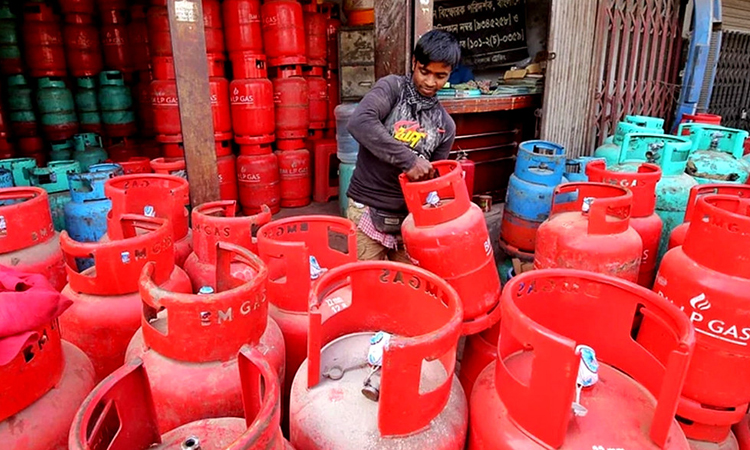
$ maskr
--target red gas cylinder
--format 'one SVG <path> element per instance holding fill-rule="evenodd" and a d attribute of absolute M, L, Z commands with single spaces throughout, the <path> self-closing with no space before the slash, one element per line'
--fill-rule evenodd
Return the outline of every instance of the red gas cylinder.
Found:
<path fill-rule="evenodd" d="M 104 55 L 104 62 L 106 67 L 111 70 L 117 70 L 125 73 L 133 72 L 133 64 L 132 53 L 128 39 L 128 30 L 126 18 L 126 11 L 118 10 L 106 10 L 100 15 L 102 22 L 101 30 L 102 44 Z"/>
<path fill-rule="evenodd" d="M 239 216 L 240 210 L 239 204 L 233 200 L 204 203 L 192 210 L 193 251 L 186 261 L 184 267 L 193 282 L 193 287 L 196 292 L 206 285 L 216 290 L 217 243 L 222 242 L 229 242 L 258 254 L 256 239 L 254 235 L 260 227 L 271 221 L 271 213 L 269 207 L 263 206 L 260 214 L 249 216 Z M 256 272 L 246 270 L 248 266 L 238 264 L 231 267 L 233 276 L 248 280 L 255 276 Z"/>
<path fill-rule="evenodd" d="M 306 64 L 306 43 L 303 12 L 301 4 L 293 0 L 272 0 L 264 2 L 261 8 L 262 26 L 262 35 L 265 52 L 268 58 L 269 65 L 273 67 L 280 66 Z"/>
<path fill-rule="evenodd" d="M 226 48 L 230 55 L 230 59 L 235 60 L 234 52 L 248 52 L 258 54 L 263 54 L 263 48 L 261 18 L 261 9 L 260 0 L 225 0 L 222 4 L 222 9 L 226 38 Z"/>
<path fill-rule="evenodd" d="M 264 64 L 265 56 L 256 54 L 256 60 L 260 67 L 249 64 L 245 67 L 256 67 L 255 74 L 249 73 L 247 69 L 243 73 L 247 78 L 233 80 L 229 86 L 232 123 L 236 142 L 240 144 L 258 144 L 274 142 L 275 136 L 274 95 L 273 84 L 266 77 Z M 248 75 L 257 75 L 252 77 Z"/>
<path fill-rule="evenodd" d="M 161 56 L 172 56 L 172 50 L 168 12 L 166 6 L 151 6 L 147 12 L 147 19 L 148 39 L 150 51 L 152 57 Z"/>
<path fill-rule="evenodd" d="M 133 174 L 148 173 L 152 173 L 152 171 L 150 163 L 150 159 L 147 157 L 136 156 L 138 157 L 130 157 L 127 161 L 123 161 L 117 162 L 123 169 L 124 175 Z"/>
<path fill-rule="evenodd" d="M 139 71 L 149 71 L 151 59 L 148 38 L 148 30 L 146 18 L 146 6 L 139 4 L 130 5 L 130 16 L 131 20 L 127 27 L 128 39 L 134 70 Z"/>
<path fill-rule="evenodd" d="M 315 258 L 320 268 L 328 270 L 357 260 L 356 249 L 356 229 L 352 222 L 342 218 L 331 216 L 301 216 L 274 221 L 264 226 L 258 232 L 258 254 L 267 265 L 269 270 L 267 293 L 270 305 L 268 314 L 280 325 L 286 345 L 286 380 L 284 386 L 284 404 L 288 404 L 289 395 L 294 377 L 307 354 L 308 318 L 308 305 L 310 290 L 320 277 L 320 273 L 311 269 L 311 257 Z"/>
<path fill-rule="evenodd" d="M 203 17 L 206 47 L 207 54 L 223 54 L 225 50 L 224 34 L 222 16 L 222 8 L 219 0 L 202 0 Z"/>
<path fill-rule="evenodd" d="M 102 51 L 100 46 L 98 29 L 93 24 L 93 16 L 86 14 L 69 14 L 65 16 L 65 23 L 63 29 L 63 34 L 67 59 L 67 64 L 70 70 L 71 75 L 75 77 L 85 77 L 98 75 L 103 69 Z"/>
<path fill-rule="evenodd" d="M 244 345 L 237 357 L 241 390 L 241 399 L 244 409 L 243 417 L 207 418 L 181 426 L 160 436 L 157 430 L 160 417 L 156 417 L 154 395 L 149 385 L 151 373 L 147 373 L 144 362 L 137 360 L 128 362 L 95 388 L 84 402 L 77 414 L 70 432 L 69 450 L 82 450 L 127 448 L 133 450 L 155 450 L 244 449 L 294 450 L 283 437 L 279 428 L 280 411 L 278 375 L 259 349 Z M 97 424 L 107 424 L 110 416 L 117 419 L 116 426 L 97 426 Z"/>
<path fill-rule="evenodd" d="M 112 161 L 118 163 L 130 160 L 138 155 L 139 151 L 139 145 L 135 140 L 125 137 L 127 138 L 112 138 L 111 143 L 107 146 L 106 150 L 109 157 Z"/>
<path fill-rule="evenodd" d="M 328 25 L 326 15 L 316 12 L 317 3 L 313 2 L 308 5 L 308 9 L 303 13 L 304 21 L 304 29 L 306 40 L 306 44 L 307 66 L 313 66 L 326 67 L 327 63 L 328 39 Z"/>
<path fill-rule="evenodd" d="M 64 262 L 60 247 L 59 234 L 54 230 L 49 203 L 48 194 L 43 189 L 35 187 L 0 188 L 0 236 L 0 265 L 13 268 L 19 271 L 44 275 L 58 291 L 62 290 L 67 282 Z"/>
<path fill-rule="evenodd" d="M 153 264 L 148 264 L 142 273 L 139 284 L 143 302 L 141 327 L 133 337 L 126 355 L 126 360 L 142 359 L 147 372 L 156 411 L 159 431 L 163 433 L 185 423 L 212 417 L 236 417 L 242 414 L 241 384 L 237 372 L 237 353 L 244 344 L 261 350 L 282 381 L 284 377 L 284 340 L 278 326 L 268 316 L 268 306 L 264 290 L 269 272 L 261 260 L 248 250 L 221 241 L 216 248 L 217 261 L 215 274 L 217 289 L 203 289 L 198 295 L 176 292 L 160 287 L 153 277 L 156 269 Z M 234 275 L 229 271 L 232 263 L 245 265 L 245 270 L 257 274 L 249 280 Z M 173 383 L 177 380 L 194 380 L 190 383 Z M 169 315 L 160 313 L 165 308 Z"/>
<path fill-rule="evenodd" d="M 471 393 L 476 380 L 480 374 L 488 365 L 494 361 L 497 355 L 497 345 L 500 327 L 499 322 L 492 327 L 477 334 L 471 335 L 466 338 L 465 344 L 460 364 L 459 379 L 466 394 L 467 398 L 471 398 Z"/>
<path fill-rule="evenodd" d="M 174 58 L 171 56 L 155 56 L 152 58 L 153 68 L 153 79 L 160 80 L 176 80 L 176 75 L 174 67 Z M 225 77 L 225 67 L 224 69 L 225 60 L 222 54 L 208 54 L 207 56 L 208 74 L 210 78 L 215 77 Z"/>
<path fill-rule="evenodd" d="M 288 71 L 289 76 L 284 78 L 273 78 L 273 85 L 275 109 L 276 133 L 277 139 L 305 139 L 310 127 L 309 106 L 309 93 L 307 81 L 301 76 L 301 72 L 296 72 Z"/>
<path fill-rule="evenodd" d="M 220 198 L 223 200 L 238 200 L 238 189 L 237 174 L 236 157 L 233 155 L 226 156 L 217 158 L 217 167 L 219 182 Z"/>
<path fill-rule="evenodd" d="M 18 151 L 22 156 L 27 157 L 33 157 L 37 154 L 43 152 L 45 148 L 44 139 L 38 136 L 36 137 L 26 137 L 18 138 L 16 147 Z"/>
<path fill-rule="evenodd" d="M 127 0 L 96 0 L 97 5 L 99 11 L 116 10 L 127 10 L 129 1 Z M 164 6 L 166 6 L 166 2 L 164 2 Z"/>
<path fill-rule="evenodd" d="M 187 180 L 186 162 L 184 158 L 178 158 L 162 157 L 151 160 L 150 164 L 154 173 L 159 174 L 173 175 Z"/>
<path fill-rule="evenodd" d="M 457 291 L 463 302 L 464 319 L 463 334 L 474 334 L 493 326 L 500 318 L 498 304 L 501 287 L 484 215 L 479 207 L 472 203 L 468 195 L 460 166 L 456 161 L 440 161 L 432 164 L 439 176 L 432 180 L 421 182 L 410 182 L 405 175 L 399 177 L 407 207 L 410 213 L 404 221 L 401 228 L 404 244 L 413 262 L 443 278 Z M 437 204 L 428 203 L 427 196 L 434 191 L 440 197 Z"/>
<path fill-rule="evenodd" d="M 263 205 L 268 206 L 273 214 L 278 213 L 280 209 L 281 188 L 278 158 L 274 153 L 258 155 L 242 155 L 237 158 L 237 175 L 239 186 L 239 199 L 243 209 L 243 213 L 247 215 L 256 214 L 260 212 Z"/>
<path fill-rule="evenodd" d="M 55 14 L 51 5 L 35 2 L 25 2 L 23 10 L 23 22 L 22 31 L 24 47 L 24 59 L 29 71 L 29 75 L 33 77 L 66 76 L 66 60 L 64 48 L 63 37 L 59 16 Z"/>
<path fill-rule="evenodd" d="M 457 160 L 461 166 L 463 172 L 463 176 L 467 189 L 470 199 L 474 194 L 474 184 L 475 168 L 475 164 L 472 160 L 468 159 L 468 155 L 466 152 L 462 152 Z"/>
<path fill-rule="evenodd" d="M 630 225 L 641 237 L 643 249 L 638 278 L 638 284 L 647 288 L 652 288 L 657 268 L 657 257 L 658 249 L 661 238 L 663 222 L 659 216 L 655 214 L 656 196 L 656 186 L 661 178 L 661 170 L 659 166 L 645 163 L 640 165 L 637 171 L 633 173 L 608 171 L 604 160 L 596 160 L 588 163 L 586 167 L 586 174 L 591 182 L 612 184 L 627 188 L 632 192 L 633 198 L 630 221 Z"/>
<path fill-rule="evenodd" d="M 298 450 L 328 449 L 335 450 L 352 448 L 457 450 L 464 449 L 468 414 L 467 401 L 454 372 L 456 349 L 461 332 L 463 312 L 458 294 L 440 277 L 417 267 L 393 262 L 369 261 L 348 264 L 328 271 L 313 287 L 310 296 L 308 354 L 292 384 L 290 411 L 290 435 L 293 446 Z M 368 363 L 368 349 L 375 358 L 374 367 Z M 382 299 L 400 299 L 395 302 Z"/>
<path fill-rule="evenodd" d="M 338 70 L 339 57 L 338 56 L 338 36 L 341 25 L 341 21 L 334 18 L 327 18 L 326 27 L 327 25 L 327 58 L 329 70 Z"/>
<path fill-rule="evenodd" d="M 329 108 L 328 87 L 327 81 L 323 76 L 323 67 L 311 67 L 305 74 L 308 87 L 309 99 L 309 118 L 310 122 L 309 129 L 325 129 L 327 124 Z"/>
<path fill-rule="evenodd" d="M 95 12 L 95 4 L 94 0 L 59 0 L 59 4 L 61 12 L 66 15 L 71 14 L 84 14 L 93 15 Z"/>
<path fill-rule="evenodd" d="M 311 161 L 310 152 L 304 146 L 304 141 L 290 140 L 292 141 L 277 141 L 277 147 L 280 150 L 276 152 L 278 159 L 280 179 L 281 197 L 280 207 L 302 207 L 311 203 L 312 191 Z"/>
<path fill-rule="evenodd" d="M 747 404 L 750 400 L 750 389 L 745 381 L 750 374 L 750 353 L 747 349 L 750 332 L 746 303 L 747 293 L 750 288 L 750 267 L 743 252 L 736 250 L 746 247 L 750 230 L 750 211 L 748 199 L 724 195 L 705 195 L 697 198 L 692 215 L 702 219 L 691 221 L 683 244 L 668 251 L 662 260 L 653 290 L 671 301 L 687 315 L 698 333 L 695 352 L 690 365 L 677 414 L 688 437 L 705 441 L 722 442 L 726 437 L 730 426 L 740 421 L 747 410 Z M 658 342 L 660 337 L 654 336 L 653 341 Z"/>
<path fill-rule="evenodd" d="M 688 320 L 678 309 L 650 291 L 613 277 L 583 271 L 558 269 L 527 272 L 511 279 L 504 289 L 501 300 L 502 317 L 497 359 L 481 373 L 472 391 L 470 405 L 469 450 L 491 449 L 675 449 L 686 450 L 690 448 L 673 415 L 696 338 Z M 656 349 L 639 340 L 642 324 L 651 326 L 664 338 L 661 347 Z M 579 377 L 584 387 L 576 388 Z"/>
<path fill-rule="evenodd" d="M 108 217 L 108 231 L 107 236 L 112 239 L 122 239 L 122 231 L 115 226 L 121 215 L 128 214 L 141 214 L 169 219 L 172 230 L 172 240 L 174 244 L 174 254 L 177 265 L 181 267 L 188 256 L 192 251 L 192 238 L 188 224 L 188 212 L 186 207 L 189 203 L 189 186 L 187 180 L 175 176 L 159 174 L 134 174 L 112 178 L 105 183 L 105 193 L 112 202 L 112 209 Z"/>
<path fill-rule="evenodd" d="M 557 187 L 553 195 L 550 217 L 537 229 L 534 265 L 535 269 L 556 268 L 567 268 L 591 271 L 619 277 L 635 283 L 638 279 L 643 250 L 642 238 L 630 225 L 631 208 L 634 195 L 626 188 L 600 183 L 567 183 Z"/>
<path fill-rule="evenodd" d="M 750 415 L 746 415 L 741 422 L 732 427 L 733 434 L 738 442 L 738 446 L 739 450 L 750 450 Z"/>
<path fill-rule="evenodd" d="M 165 143 L 160 145 L 166 158 L 184 158 L 185 155 L 184 150 L 184 144 L 181 142 L 174 143 Z M 232 155 L 233 153 L 231 142 L 232 141 L 227 140 L 223 141 L 215 141 L 215 149 L 217 158 L 219 158 Z"/>
<path fill-rule="evenodd" d="M 151 89 L 152 108 L 154 115 L 154 128 L 157 134 L 169 136 L 171 140 L 182 142 L 179 104 L 178 102 L 176 80 L 157 80 L 151 81 Z M 211 107 L 214 126 L 215 139 L 219 141 L 231 139 L 232 124 L 229 100 L 228 83 L 225 78 L 211 77 L 209 82 Z"/>
<path fill-rule="evenodd" d="M 685 123 L 698 123 L 714 125 L 721 126 L 722 117 L 718 115 L 703 113 L 697 113 L 695 114 L 683 114 L 681 119 L 680 124 Z M 685 128 L 682 133 L 684 135 L 690 135 L 690 130 Z"/>
<path fill-rule="evenodd" d="M 669 243 L 669 249 L 682 245 L 688 230 L 690 221 L 692 220 L 697 199 L 703 196 L 714 194 L 727 195 L 742 198 L 750 198 L 750 185 L 727 184 L 708 184 L 704 185 L 700 184 L 693 187 L 690 192 L 690 196 L 688 200 L 685 215 L 684 223 L 674 228 L 670 236 Z"/>
<path fill-rule="evenodd" d="M 65 448 L 69 429 L 78 406 L 95 384 L 93 366 L 84 353 L 70 343 L 61 340 L 56 318 L 69 304 L 42 276 L 31 275 L 0 268 L 3 273 L 4 283 L 8 281 L 22 283 L 26 291 L 22 294 L 15 292 L 9 283 L 0 294 L 0 315 L 17 320 L 10 330 L 3 326 L 2 357 L 0 361 L 0 396 L 4 399 L 0 405 L 0 436 L 6 449 L 43 450 Z M 26 296 L 26 300 L 43 310 L 16 309 L 20 294 Z M 40 323 L 49 312 L 51 322 Z M 30 327 L 22 326 L 19 321 L 25 322 Z"/>
<path fill-rule="evenodd" d="M 138 290 L 138 278 L 142 268 L 148 262 L 157 262 L 156 281 L 167 289 L 182 292 L 191 292 L 190 281 L 184 271 L 174 265 L 174 249 L 168 221 L 159 218 L 125 214 L 118 217 L 117 222 L 109 221 L 108 234 L 117 235 L 117 239 L 108 242 L 84 243 L 73 241 L 64 230 L 59 241 L 65 257 L 69 283 L 62 292 L 74 304 L 59 319 L 64 338 L 75 344 L 89 356 L 94 364 L 97 380 L 101 380 L 122 365 L 128 343 L 139 326 L 142 307 Z M 93 266 L 79 273 L 76 259 L 93 257 Z"/>

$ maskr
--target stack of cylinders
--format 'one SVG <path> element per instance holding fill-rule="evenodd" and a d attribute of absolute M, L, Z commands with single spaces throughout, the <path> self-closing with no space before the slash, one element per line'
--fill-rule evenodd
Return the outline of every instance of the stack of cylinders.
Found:
<path fill-rule="evenodd" d="M 6 3 L 0 6 L 0 73 L 4 75 L 14 75 L 23 73 L 23 66 L 19 41 L 19 33 L 15 16 L 11 10 L 8 3 Z"/>
<path fill-rule="evenodd" d="M 23 24 L 22 31 L 24 47 L 24 58 L 30 76 L 35 78 L 42 77 L 61 77 L 67 75 L 67 69 L 62 29 L 59 16 L 55 12 L 50 4 L 34 2 L 26 2 L 23 9 Z"/>

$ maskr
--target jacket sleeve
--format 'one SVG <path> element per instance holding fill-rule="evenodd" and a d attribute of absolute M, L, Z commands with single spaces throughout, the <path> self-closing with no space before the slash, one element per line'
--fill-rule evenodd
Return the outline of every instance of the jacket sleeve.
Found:
<path fill-rule="evenodd" d="M 389 76 L 379 80 L 360 102 L 350 119 L 347 128 L 353 137 L 364 147 L 379 159 L 404 171 L 411 169 L 415 163 L 417 157 L 407 145 L 395 139 L 385 126 L 383 122 L 397 104 L 400 94 L 400 89 L 397 77 Z"/>
<path fill-rule="evenodd" d="M 435 150 L 432 155 L 431 161 L 438 161 L 448 159 L 449 154 L 455 140 L 456 130 L 455 122 L 447 112 L 443 112 L 444 120 L 444 133 L 441 142 Z"/>

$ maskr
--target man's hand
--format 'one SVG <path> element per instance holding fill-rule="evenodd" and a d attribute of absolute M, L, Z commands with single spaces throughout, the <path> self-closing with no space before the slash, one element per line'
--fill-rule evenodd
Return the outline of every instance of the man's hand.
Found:
<path fill-rule="evenodd" d="M 430 162 L 423 158 L 418 157 L 415 164 L 406 173 L 407 177 L 412 181 L 420 181 L 428 179 L 431 179 L 434 174 L 435 169 L 432 166 Z"/>

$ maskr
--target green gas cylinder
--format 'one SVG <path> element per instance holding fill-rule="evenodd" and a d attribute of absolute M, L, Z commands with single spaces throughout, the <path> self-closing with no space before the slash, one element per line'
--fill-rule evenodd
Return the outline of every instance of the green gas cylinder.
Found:
<path fill-rule="evenodd" d="M 82 77 L 77 79 L 77 88 L 75 98 L 76 107 L 80 124 L 80 128 L 81 132 L 101 133 L 103 131 L 100 113 L 99 112 L 97 91 L 96 88 L 96 81 L 94 77 Z"/>
<path fill-rule="evenodd" d="M 30 186 L 31 184 L 30 178 L 32 169 L 37 168 L 37 161 L 33 158 L 12 158 L 0 160 L 0 167 L 11 171 L 14 185 L 17 187 Z"/>
<path fill-rule="evenodd" d="M 41 187 L 46 190 L 48 194 L 51 213 L 54 225 L 56 231 L 62 231 L 65 227 L 65 222 L 64 213 L 65 205 L 71 201 L 71 196 L 69 188 L 68 174 L 77 173 L 81 173 L 81 166 L 77 161 L 68 160 L 64 161 L 56 161 L 50 162 L 45 168 L 36 168 L 31 171 L 31 185 Z"/>
<path fill-rule="evenodd" d="M 714 125 L 695 123 L 684 123 L 679 126 L 678 135 L 689 137 L 693 144 L 693 148 L 687 166 L 687 173 L 694 177 L 699 184 L 722 183 L 731 183 L 744 184 L 748 179 L 748 164 L 742 160 L 744 140 L 749 136 L 747 131 Z"/>
<path fill-rule="evenodd" d="M 73 159 L 79 163 L 83 172 L 88 172 L 90 165 L 99 164 L 104 162 L 108 159 L 108 155 L 103 147 L 101 137 L 93 133 L 82 133 L 73 136 L 74 148 Z"/>
<path fill-rule="evenodd" d="M 655 212 L 662 219 L 663 225 L 657 264 L 668 248 L 669 237 L 673 229 L 683 222 L 690 191 L 698 182 L 685 172 L 688 160 L 690 156 L 693 144 L 687 137 L 650 133 L 634 133 L 625 136 L 618 164 L 610 170 L 636 172 L 643 161 L 659 165 L 662 170 L 662 177 L 656 188 L 657 199 Z"/>

